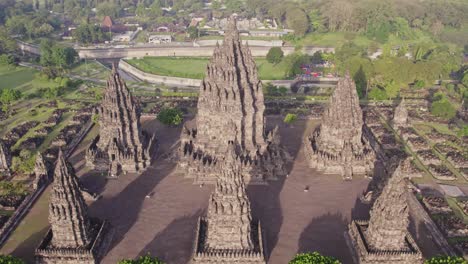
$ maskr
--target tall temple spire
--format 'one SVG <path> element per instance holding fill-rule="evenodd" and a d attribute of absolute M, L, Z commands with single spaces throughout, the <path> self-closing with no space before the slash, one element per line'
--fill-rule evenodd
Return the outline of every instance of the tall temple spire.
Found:
<path fill-rule="evenodd" d="M 106 253 L 112 239 L 112 227 L 107 221 L 88 217 L 87 207 L 78 184 L 78 179 L 75 175 L 72 167 L 68 163 L 61 149 L 60 148 L 54 172 L 54 181 L 50 195 L 49 208 L 49 222 L 51 227 L 35 251 L 35 263 L 46 264 L 69 263 L 99 263 L 102 258 Z"/>
<path fill-rule="evenodd" d="M 197 241 L 191 263 L 198 263 L 202 264 L 209 263 L 265 263 L 264 251 L 260 224 L 252 220 L 250 202 L 247 195 L 244 181 L 241 171 L 241 164 L 238 162 L 234 144 L 229 144 L 227 150 L 225 157 L 222 162 L 223 166 L 217 178 L 215 189 L 209 200 L 207 217 L 200 219 L 199 226 L 196 237 Z"/>
<path fill-rule="evenodd" d="M 223 170 L 217 180 L 215 190 L 211 196 L 209 202 L 207 220 L 209 224 L 208 226 L 206 243 L 207 247 L 215 249 L 253 249 L 253 244 L 251 236 L 251 220 L 252 222 L 250 203 L 245 190 L 245 185 L 241 173 L 241 169 L 236 160 L 235 146 L 230 143 L 224 162 Z"/>
<path fill-rule="evenodd" d="M 309 159 L 311 167 L 328 174 L 340 174 L 346 179 L 351 179 L 354 174 L 370 174 L 373 168 L 374 154 L 369 145 L 367 139 L 363 134 L 363 114 L 359 104 L 359 100 L 355 84 L 348 71 L 344 77 L 339 80 L 334 92 L 329 101 L 329 104 L 322 117 L 322 121 L 320 127 L 314 131 L 312 135 L 306 139 L 305 145 L 306 155 Z"/>
<path fill-rule="evenodd" d="M 62 150 L 60 148 L 54 174 L 54 182 L 51 194 L 49 208 L 49 221 L 52 227 L 53 236 L 52 239 L 52 245 L 62 248 L 72 248 L 87 247 L 91 240 L 90 223 L 88 217 L 86 204 L 79 188 L 78 181 L 72 170 L 68 165 L 64 157 Z"/>
<path fill-rule="evenodd" d="M 402 161 L 392 175 L 383 190 L 381 194 L 376 200 L 370 212 L 370 217 L 369 221 L 353 220 L 349 226 L 349 236 L 351 249 L 353 253 L 358 259 L 358 263 L 372 263 L 419 264 L 423 263 L 421 251 L 408 231 L 409 223 L 408 192 L 406 184 L 405 176 L 402 169 L 404 165 L 404 161 Z"/>
<path fill-rule="evenodd" d="M 370 213 L 369 227 L 367 231 L 370 245 L 376 249 L 387 250 L 399 250 L 406 247 L 406 243 L 405 238 L 408 232 L 409 220 L 409 211 L 407 203 L 407 191 L 405 178 L 402 172 L 402 164 L 400 164 L 393 174 L 384 188 L 381 195 L 377 199 Z"/>
<path fill-rule="evenodd" d="M 236 154 L 246 162 L 252 164 L 247 176 L 246 182 L 251 183 L 251 178 L 256 178 L 254 182 L 264 184 L 267 177 L 271 180 L 284 173 L 283 162 L 271 163 L 272 157 L 282 156 L 282 153 L 272 153 L 270 149 L 276 149 L 268 139 L 265 129 L 264 112 L 265 108 L 262 84 L 258 77 L 256 65 L 249 48 L 241 43 L 235 17 L 230 17 L 228 21 L 223 43 L 215 47 L 212 57 L 207 65 L 205 78 L 201 81 L 198 103 L 198 111 L 195 121 L 195 128 L 184 129 L 181 138 L 181 160 L 178 165 L 192 174 L 197 173 L 193 176 L 197 183 L 205 182 L 214 183 L 216 179 L 215 170 L 210 167 L 223 157 L 227 150 L 229 143 L 233 142 L 236 146 Z"/>
<path fill-rule="evenodd" d="M 101 105 L 98 109 L 99 117 L 99 136 L 94 140 L 87 153 L 87 164 L 95 169 L 102 170 L 108 170 L 111 177 L 116 177 L 121 171 L 126 172 L 136 172 L 145 169 L 150 163 L 149 150 L 151 143 L 151 139 L 147 138 L 142 134 L 140 122 L 140 111 L 137 104 L 134 101 L 124 81 L 118 72 L 114 63 L 112 71 L 107 81 L 107 87 Z"/>

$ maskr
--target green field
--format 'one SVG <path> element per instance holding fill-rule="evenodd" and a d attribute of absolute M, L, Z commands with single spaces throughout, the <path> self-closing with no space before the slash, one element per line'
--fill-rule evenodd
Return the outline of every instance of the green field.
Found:
<path fill-rule="evenodd" d="M 158 75 L 197 79 L 201 79 L 204 77 L 206 66 L 208 62 L 208 58 L 170 57 L 146 57 L 139 59 L 133 59 L 127 60 L 128 63 L 136 67 L 142 71 Z M 267 62 L 265 58 L 257 58 L 255 59 L 259 72 L 259 77 L 263 80 L 278 80 L 285 79 L 286 66 L 283 62 L 275 65 Z"/>
<path fill-rule="evenodd" d="M 57 86 L 58 84 L 54 82 L 49 80 L 45 80 L 37 77 L 38 72 L 35 70 L 23 67 L 12 67 L 1 65 L 0 68 L 0 79 L 2 80 L 0 83 L 0 89 L 8 88 L 12 88 L 21 91 L 23 95 L 27 95 L 35 93 L 38 89 Z"/>

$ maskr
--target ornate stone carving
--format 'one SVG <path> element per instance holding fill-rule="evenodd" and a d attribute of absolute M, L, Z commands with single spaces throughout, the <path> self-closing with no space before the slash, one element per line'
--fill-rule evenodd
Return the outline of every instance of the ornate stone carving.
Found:
<path fill-rule="evenodd" d="M 340 79 L 334 92 L 330 100 L 327 108 L 322 117 L 322 123 L 305 142 L 305 152 L 311 167 L 327 174 L 341 174 L 344 179 L 351 179 L 354 174 L 371 174 L 375 157 L 374 153 L 369 144 L 367 138 L 363 134 L 363 116 L 362 111 L 359 105 L 359 99 L 356 90 L 355 84 L 347 72 L 345 78 Z"/>
<path fill-rule="evenodd" d="M 116 177 L 122 172 L 138 172 L 147 168 L 150 164 L 150 157 L 149 150 L 152 144 L 153 138 L 150 138 L 141 131 L 139 118 L 141 113 L 138 106 L 134 101 L 123 80 L 114 66 L 111 74 L 107 82 L 107 87 L 101 105 L 98 109 L 100 130 L 98 138 L 96 137 L 86 153 L 86 163 L 93 169 L 109 172 L 109 177 Z"/>
<path fill-rule="evenodd" d="M 266 263 L 263 251 L 263 245 L 260 226 L 258 222 L 252 221 L 250 203 L 246 193 L 244 180 L 240 170 L 242 169 L 235 152 L 235 145 L 229 144 L 226 156 L 223 162 L 223 169 L 217 178 L 215 189 L 211 196 L 209 201 L 207 219 L 200 219 L 193 256 L 192 263 Z"/>
<path fill-rule="evenodd" d="M 10 152 L 8 147 L 4 144 L 2 140 L 0 140 L 0 174 L 4 174 L 9 175 L 10 173 L 11 162 L 12 160 Z"/>
<path fill-rule="evenodd" d="M 36 156 L 36 158 L 34 170 L 34 174 L 35 178 L 33 184 L 33 188 L 36 189 L 51 180 L 49 177 L 48 168 L 44 159 L 42 155 L 39 151 Z"/>
<path fill-rule="evenodd" d="M 395 109 L 394 115 L 393 118 L 393 124 L 394 128 L 407 127 L 408 125 L 408 111 L 407 111 L 405 102 L 404 98 L 403 98 L 400 103 Z"/>
<path fill-rule="evenodd" d="M 409 221 L 409 214 L 407 200 L 407 189 L 405 177 L 402 171 L 402 162 L 395 171 L 380 195 L 376 200 L 371 210 L 369 221 L 353 221 L 349 227 L 349 234 L 351 242 L 351 248 L 359 263 L 392 263 L 411 264 L 422 263 L 422 256 L 419 248 L 411 236 L 408 231 Z"/>
<path fill-rule="evenodd" d="M 104 253 L 110 241 L 110 227 L 108 223 L 97 219 L 93 219 L 88 216 L 87 207 L 78 184 L 78 180 L 74 174 L 73 169 L 67 163 L 61 150 L 59 150 L 57 162 L 54 173 L 54 183 L 50 194 L 49 213 L 49 222 L 52 226 L 36 251 L 36 264 L 56 264 L 60 263 L 66 264 L 97 263 Z"/>
<path fill-rule="evenodd" d="M 201 83 L 198 104 L 198 112 L 196 117 L 195 124 L 187 123 L 182 131 L 179 155 L 179 168 L 185 171 L 185 174 L 195 178 L 195 183 L 214 183 L 216 179 L 217 164 L 219 157 L 223 157 L 229 143 L 234 143 L 239 162 L 243 162 L 243 174 L 247 183 L 256 183 L 265 184 L 266 180 L 285 174 L 284 169 L 284 153 L 277 144 L 279 142 L 278 133 L 265 133 L 264 122 L 264 100 L 261 82 L 258 78 L 256 66 L 248 46 L 241 44 L 235 19 L 231 17 L 223 45 L 217 45 L 206 69 L 206 76 Z"/>

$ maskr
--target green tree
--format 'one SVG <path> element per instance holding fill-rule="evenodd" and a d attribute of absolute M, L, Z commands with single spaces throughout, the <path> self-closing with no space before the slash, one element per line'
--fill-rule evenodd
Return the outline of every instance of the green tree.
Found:
<path fill-rule="evenodd" d="M 193 26 L 191 26 L 187 28 L 187 33 L 189 34 L 189 38 L 193 40 L 197 38 L 198 38 L 199 32 L 198 28 Z"/>
<path fill-rule="evenodd" d="M 150 255 L 145 255 L 147 256 L 142 256 L 140 257 L 136 260 L 132 260 L 126 259 L 127 260 L 122 260 L 117 264 L 163 264 L 165 263 L 155 257 L 151 257 Z"/>
<path fill-rule="evenodd" d="M 102 42 L 107 39 L 99 26 L 86 23 L 78 26 L 73 33 L 73 37 L 79 42 L 83 44 L 86 44 Z"/>
<path fill-rule="evenodd" d="M 462 84 L 466 87 L 468 88 L 468 70 L 466 70 L 463 74 L 462 78 L 461 79 Z"/>
<path fill-rule="evenodd" d="M 365 93 L 366 92 L 368 83 L 367 82 L 367 78 L 362 66 L 360 66 L 359 70 L 354 74 L 353 78 L 355 82 L 356 86 L 356 88 L 359 98 L 363 98 Z"/>
<path fill-rule="evenodd" d="M 314 253 L 301 253 L 296 255 L 294 259 L 289 262 L 289 264 L 340 264 L 340 262 L 336 259 L 332 257 L 324 256 L 317 252 L 312 252 Z"/>
<path fill-rule="evenodd" d="M 183 115 L 181 111 L 179 109 L 175 108 L 163 108 L 158 115 L 157 118 L 160 122 L 166 125 L 174 125 L 176 126 L 182 123 L 183 119 Z"/>
<path fill-rule="evenodd" d="M 321 15 L 319 10 L 317 9 L 312 9 L 309 13 L 310 26 L 310 30 L 314 32 L 322 32 L 325 30 L 325 26 L 324 19 Z"/>
<path fill-rule="evenodd" d="M 24 264 L 26 263 L 22 260 L 18 258 L 14 257 L 10 255 L 1 255 L 0 258 L 0 264 Z"/>
<path fill-rule="evenodd" d="M 297 116 L 296 114 L 288 113 L 285 117 L 283 121 L 287 124 L 290 125 L 296 121 L 297 120 Z"/>
<path fill-rule="evenodd" d="M 11 103 L 20 99 L 22 95 L 20 91 L 12 89 L 7 88 L 0 90 L 0 102 L 2 105 L 2 111 L 7 112 Z"/>
<path fill-rule="evenodd" d="M 376 100 L 384 100 L 388 99 L 388 97 L 385 90 L 379 87 L 373 87 L 369 93 L 368 96 L 369 99 Z"/>
<path fill-rule="evenodd" d="M 424 262 L 426 264 L 467 264 L 468 262 L 461 257 L 453 256 L 437 256 L 429 259 Z"/>
<path fill-rule="evenodd" d="M 444 97 L 440 99 L 440 100 L 432 102 L 431 107 L 431 113 L 436 116 L 444 119 L 449 120 L 455 117 L 456 115 L 456 110 L 455 108 L 452 104 L 447 98 Z"/>
<path fill-rule="evenodd" d="M 309 29 L 309 23 L 308 18 L 304 10 L 298 7 L 294 7 L 289 9 L 286 11 L 286 22 L 289 28 L 293 29 L 295 35 L 301 37 L 305 35 Z"/>
<path fill-rule="evenodd" d="M 102 17 L 107 16 L 109 16 L 113 18 L 117 18 L 119 17 L 121 12 L 121 8 L 115 3 L 111 2 L 101 2 L 100 4 L 96 6 L 97 11 L 97 15 Z"/>
<path fill-rule="evenodd" d="M 14 171 L 26 174 L 29 174 L 33 172 L 35 164 L 35 153 L 33 153 L 29 150 L 27 149 L 23 149 L 22 151 L 21 149 L 19 156 L 13 157 L 12 162 L 12 168 Z"/>
<path fill-rule="evenodd" d="M 273 64 L 277 64 L 281 62 L 283 58 L 284 54 L 281 48 L 279 47 L 271 47 L 266 56 L 267 61 Z"/>
<path fill-rule="evenodd" d="M 0 56 L 0 64 L 14 66 L 17 64 L 17 58 L 12 54 L 3 54 L 1 55 Z"/>

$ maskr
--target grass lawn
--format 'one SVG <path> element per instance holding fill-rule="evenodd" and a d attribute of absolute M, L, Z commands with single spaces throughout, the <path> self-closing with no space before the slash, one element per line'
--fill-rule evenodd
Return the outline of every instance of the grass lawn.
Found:
<path fill-rule="evenodd" d="M 359 46 L 369 46 L 373 41 L 365 36 L 357 33 L 353 33 L 349 32 L 350 33 L 338 32 L 330 32 L 328 33 L 313 33 L 306 35 L 303 39 L 299 40 L 297 44 L 305 46 L 310 45 L 317 46 L 334 47 L 336 48 L 342 46 L 345 42 L 350 41 Z"/>
<path fill-rule="evenodd" d="M 84 62 L 81 63 L 71 69 L 70 73 L 76 75 L 82 76 L 85 77 L 101 79 L 106 80 L 111 70 L 107 68 L 101 64 L 93 60 L 87 60 L 86 63 Z"/>
<path fill-rule="evenodd" d="M 0 83 L 0 89 L 9 88 L 13 88 L 21 91 L 24 96 L 36 93 L 40 88 L 55 87 L 60 85 L 50 80 L 45 80 L 37 76 L 38 71 L 29 68 L 21 67 L 10 67 L 1 65 L 0 68 L 0 79 L 2 80 Z"/>
<path fill-rule="evenodd" d="M 198 58 L 176 57 L 146 57 L 139 59 L 133 59 L 127 60 L 128 63 L 143 71 L 157 75 L 168 76 L 197 79 L 201 79 L 204 77 L 206 66 L 208 62 L 208 58 Z M 286 64 L 280 63 L 275 65 L 267 62 L 265 58 L 255 58 L 259 73 L 260 80 L 274 80 L 285 79 Z"/>

